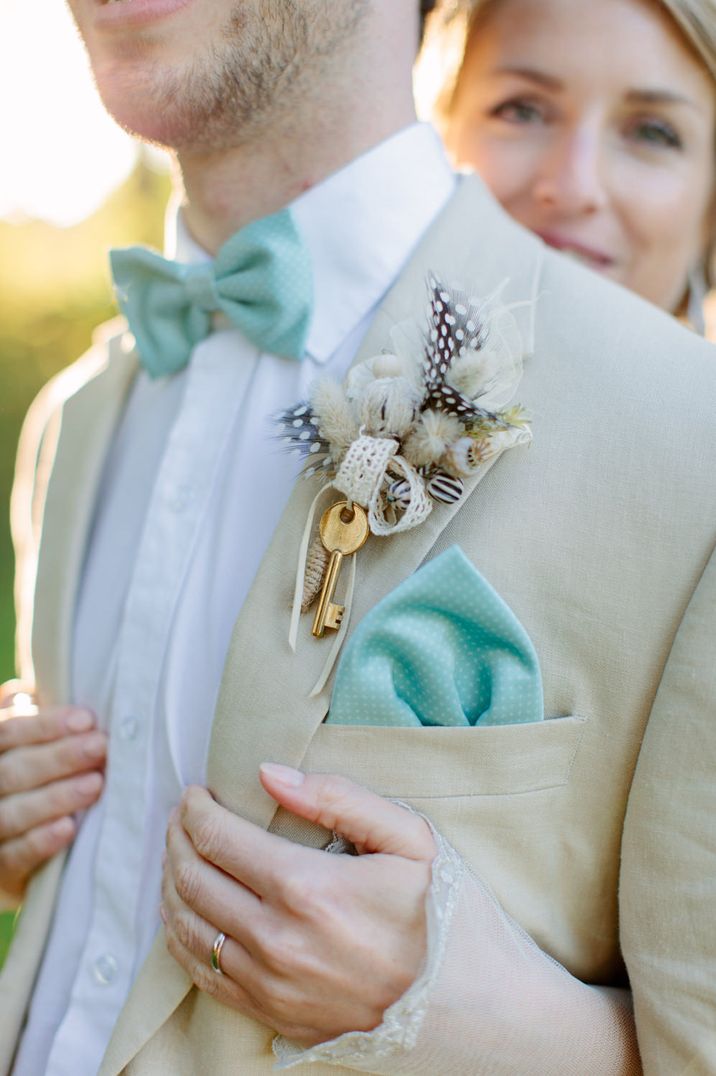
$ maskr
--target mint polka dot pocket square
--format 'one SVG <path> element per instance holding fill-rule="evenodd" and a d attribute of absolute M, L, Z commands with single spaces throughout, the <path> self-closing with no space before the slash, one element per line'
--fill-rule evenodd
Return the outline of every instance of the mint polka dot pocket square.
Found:
<path fill-rule="evenodd" d="M 542 721 L 544 716 L 542 684 L 538 658 L 528 634 L 509 607 L 472 564 L 459 547 L 455 545 L 420 568 L 383 599 L 361 621 L 346 644 L 336 675 L 327 723 L 384 726 L 481 726 Z"/>

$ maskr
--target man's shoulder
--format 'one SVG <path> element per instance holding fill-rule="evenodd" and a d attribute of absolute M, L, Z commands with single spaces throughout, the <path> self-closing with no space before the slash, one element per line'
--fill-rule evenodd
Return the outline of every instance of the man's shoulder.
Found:
<path fill-rule="evenodd" d="M 676 377 L 684 382 L 703 376 L 709 381 L 716 376 L 716 347 L 680 323 L 677 318 L 615 283 L 551 250 L 547 250 L 544 257 L 539 304 L 539 314 L 545 333 L 578 340 L 577 356 L 598 350 L 629 355 L 629 362 L 621 366 L 625 379 L 646 376 L 651 380 L 666 375 L 671 383 Z"/>
<path fill-rule="evenodd" d="M 554 391 L 574 389 L 588 395 L 587 406 L 591 407 L 596 399 L 614 402 L 620 394 L 632 408 L 636 422 L 638 403 L 644 420 L 663 410 L 690 412 L 712 428 L 712 402 L 716 395 L 716 347 L 680 324 L 677 319 L 622 287 L 547 247 L 540 239 L 508 217 L 477 177 L 464 177 L 437 226 L 457 252 L 452 258 L 463 265 L 466 278 L 491 279 L 493 286 L 509 279 L 511 299 L 534 304 L 533 360 L 529 360 L 551 383 Z M 534 282 L 533 295 L 526 290 L 529 280 Z M 486 277 L 485 264 L 492 266 Z"/>
<path fill-rule="evenodd" d="M 93 332 L 90 347 L 77 359 L 68 366 L 58 372 L 49 384 L 54 385 L 56 397 L 60 399 L 66 399 L 75 394 L 105 370 L 109 364 L 124 361 L 133 351 L 133 339 L 127 330 L 124 318 L 118 317 L 97 326 Z"/>
<path fill-rule="evenodd" d="M 526 264 L 540 263 L 540 278 L 536 298 L 538 312 L 547 327 L 558 327 L 562 338 L 580 334 L 580 349 L 586 348 L 590 341 L 628 348 L 636 341 L 647 338 L 656 351 L 666 353 L 674 349 L 710 366 L 716 353 L 711 345 L 681 325 L 675 318 L 633 293 L 546 246 L 542 240 L 509 216 L 475 174 L 461 176 L 453 196 L 434 224 L 434 229 L 453 250 L 453 261 L 461 263 L 469 280 L 485 275 L 485 267 L 495 283 L 521 275 Z M 644 348 L 637 348 L 637 361 Z M 429 232 L 426 239 L 435 242 Z"/>
<path fill-rule="evenodd" d="M 31 405 L 27 416 L 36 424 L 45 425 L 72 398 L 85 389 L 112 364 L 130 361 L 134 343 L 127 332 L 125 319 L 118 317 L 100 325 L 94 330 L 90 347 L 76 360 L 56 373 L 42 388 Z"/>
<path fill-rule="evenodd" d="M 681 325 L 677 319 L 611 281 L 547 247 L 541 240 L 508 217 L 478 179 L 464 178 L 435 227 L 440 238 L 427 240 L 420 255 L 423 270 L 433 267 L 436 251 L 469 281 L 478 280 L 481 295 L 505 284 L 504 293 L 523 322 L 526 359 L 518 400 L 533 414 L 535 433 L 555 466 L 578 473 L 583 483 L 614 481 L 616 474 L 629 495 L 652 503 L 678 487 L 681 499 L 703 505 L 704 491 L 711 488 L 716 442 L 713 402 L 716 398 L 716 347 Z"/>
<path fill-rule="evenodd" d="M 90 348 L 75 361 L 55 374 L 42 388 L 32 402 L 25 417 L 18 445 L 17 472 L 26 476 L 33 473 L 45 445 L 55 442 L 65 418 L 65 407 L 76 398 L 88 397 L 88 408 L 92 408 L 92 387 L 105 379 L 101 376 L 112 370 L 117 370 L 123 375 L 115 379 L 119 387 L 127 382 L 122 371 L 134 369 L 133 341 L 126 330 L 126 324 L 122 318 L 115 318 L 101 325 L 94 331 Z"/>
<path fill-rule="evenodd" d="M 686 466 L 709 474 L 716 447 L 716 425 L 713 421 L 713 402 L 716 398 L 716 347 L 679 323 L 677 319 L 622 288 L 550 251 L 545 255 L 536 317 L 535 364 L 547 372 L 553 392 L 563 392 L 572 405 L 581 405 L 583 413 L 606 430 L 644 453 L 659 440 L 671 445 L 675 456 L 681 457 Z"/>

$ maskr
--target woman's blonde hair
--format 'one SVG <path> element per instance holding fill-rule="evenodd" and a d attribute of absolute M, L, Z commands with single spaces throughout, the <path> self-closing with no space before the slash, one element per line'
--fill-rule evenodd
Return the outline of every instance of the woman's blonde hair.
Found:
<path fill-rule="evenodd" d="M 713 0 L 654 0 L 667 10 L 711 75 L 716 81 L 716 5 Z"/>

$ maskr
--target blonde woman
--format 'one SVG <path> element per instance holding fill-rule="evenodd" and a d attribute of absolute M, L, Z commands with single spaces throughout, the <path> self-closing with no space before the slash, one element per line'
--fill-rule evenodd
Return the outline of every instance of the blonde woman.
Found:
<path fill-rule="evenodd" d="M 479 0 L 463 7 L 449 33 L 462 36 L 456 75 L 444 86 L 439 111 L 446 141 L 458 164 L 476 169 L 508 212 L 545 241 L 672 313 L 687 315 L 693 327 L 703 331 L 703 302 L 709 281 L 710 254 L 714 238 L 714 188 L 716 112 L 716 5 L 707 0 Z"/>

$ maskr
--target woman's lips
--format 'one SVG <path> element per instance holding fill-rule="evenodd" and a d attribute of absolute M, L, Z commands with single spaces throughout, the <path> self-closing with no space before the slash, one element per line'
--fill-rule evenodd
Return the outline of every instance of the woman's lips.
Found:
<path fill-rule="evenodd" d="M 616 263 L 616 259 L 599 249 L 588 245 L 581 241 L 554 233 L 538 231 L 538 234 L 547 245 L 573 257 L 591 268 L 604 271 L 614 267 Z"/>

